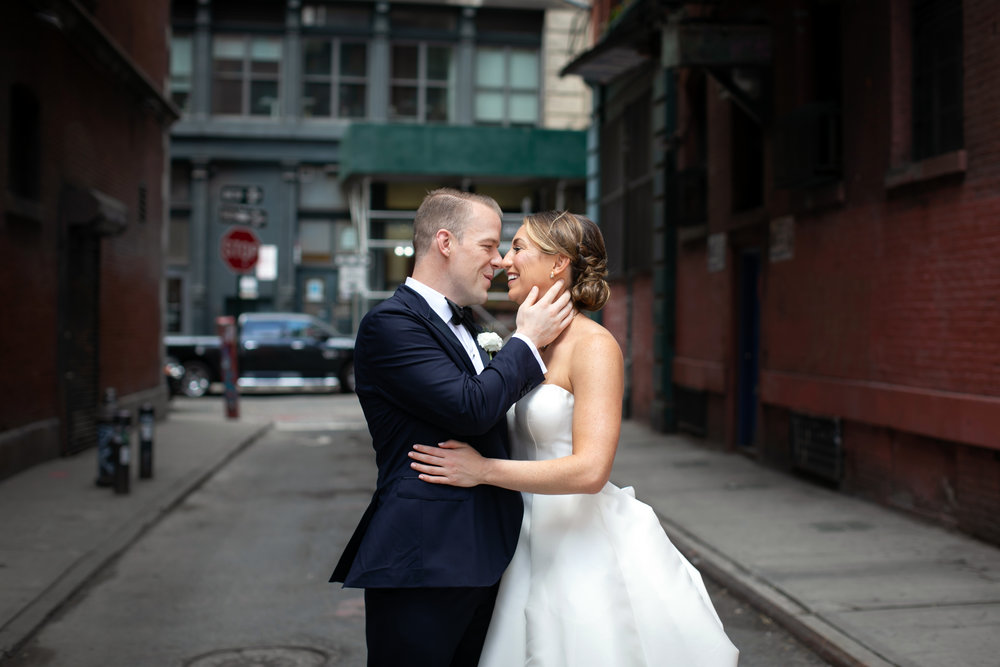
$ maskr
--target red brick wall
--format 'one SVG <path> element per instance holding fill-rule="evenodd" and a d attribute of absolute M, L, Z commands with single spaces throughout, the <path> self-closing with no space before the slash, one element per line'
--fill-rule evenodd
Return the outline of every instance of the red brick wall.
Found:
<path fill-rule="evenodd" d="M 53 195 L 40 203 L 42 222 L 21 218 L 13 214 L 7 205 L 9 138 L 10 88 L 12 84 L 30 81 L 39 65 L 38 53 L 50 54 L 53 59 L 62 58 L 63 49 L 51 30 L 33 18 L 30 8 L 22 3 L 7 3 L 2 11 L 4 20 L 0 20 L 0 51 L 4 65 L 0 70 L 0 198 L 5 204 L 0 210 L 0 288 L 3 294 L 5 326 L 0 327 L 0 349 L 3 359 L 5 381 L 0 382 L 0 432 L 53 415 L 56 409 L 55 377 L 56 369 L 57 238 L 56 233 L 55 171 L 49 162 L 42 165 L 43 194 Z M 43 131 L 41 138 L 44 151 L 50 152 L 57 144 L 50 133 Z M 17 377 L 17 383 L 5 378 Z"/>
<path fill-rule="evenodd" d="M 624 354 L 626 348 L 628 335 L 627 302 L 627 287 L 624 281 L 609 281 L 611 296 L 601 312 L 603 326 L 609 330 L 616 339 L 621 347 Z"/>
<path fill-rule="evenodd" d="M 1000 239 L 995 222 L 1000 216 L 1000 136 L 995 119 L 1000 116 L 1000 96 L 995 91 L 990 67 L 1000 66 L 1000 49 L 988 40 L 988 23 L 983 2 L 966 5 L 967 51 L 974 66 L 966 69 L 966 142 L 969 166 L 963 178 L 944 179 L 891 190 L 885 188 L 892 125 L 899 121 L 890 117 L 883 41 L 886 26 L 859 5 L 852 5 L 862 16 L 848 16 L 845 24 L 852 27 L 849 42 L 858 48 L 845 49 L 845 206 L 825 211 L 796 214 L 795 259 L 767 266 L 763 319 L 769 369 L 834 377 L 843 377 L 971 394 L 1000 395 L 1000 310 L 996 304 L 1000 286 Z"/>
<path fill-rule="evenodd" d="M 950 524 L 956 505 L 956 448 L 950 443 L 856 422 L 843 422 L 842 429 L 845 446 L 846 467 L 843 488 L 847 491 L 933 519 Z"/>
<path fill-rule="evenodd" d="M 957 485 L 956 494 L 958 503 L 957 516 L 960 528 L 994 543 L 1000 544 L 1000 453 L 979 448 L 959 446 L 955 448 L 957 461 Z"/>
<path fill-rule="evenodd" d="M 1000 47 L 994 33 L 995 3 L 981 0 L 964 1 L 965 172 L 889 188 L 886 181 L 906 167 L 910 128 L 909 45 L 900 43 L 909 1 L 887 0 L 874 3 L 843 3 L 843 174 L 841 194 L 825 195 L 832 205 L 807 207 L 800 193 L 770 190 L 765 196 L 765 221 L 785 215 L 795 216 L 794 259 L 762 265 L 761 377 L 793 379 L 796 392 L 779 382 L 762 382 L 764 458 L 784 467 L 790 466 L 787 415 L 800 401 L 829 416 L 844 416 L 842 409 L 874 420 L 845 419 L 842 426 L 847 469 L 843 485 L 847 491 L 946 522 L 955 521 L 968 531 L 1000 543 L 1000 453 L 984 448 L 1000 446 L 993 434 L 1000 432 L 1000 221 L 1000 96 L 994 76 L 1000 67 Z M 728 370 L 735 327 L 730 272 L 707 273 L 704 241 L 682 244 L 678 254 L 677 357 L 722 363 Z M 730 245 L 754 223 L 731 214 L 728 104 L 714 84 L 709 86 L 709 232 L 730 230 Z M 783 33 L 774 39 L 774 117 L 779 117 L 800 102 L 797 87 L 803 85 L 796 40 Z M 777 0 L 768 6 L 779 16 L 795 3 Z M 934 403 L 967 407 L 958 412 L 922 408 Z M 709 415 L 733 413 L 712 402 Z"/>
<path fill-rule="evenodd" d="M 626 380 L 630 397 L 627 407 L 627 413 L 630 418 L 648 422 L 654 396 L 653 379 L 653 304 L 652 279 L 648 276 L 641 276 L 632 280 L 631 293 L 632 305 L 630 319 L 628 303 L 629 287 L 625 281 L 616 281 L 611 283 L 612 296 L 602 311 L 602 324 L 614 335 L 628 361 Z"/>
<path fill-rule="evenodd" d="M 676 353 L 678 357 L 709 361 L 728 366 L 731 362 L 729 349 L 731 345 L 730 328 L 732 316 L 731 297 L 729 288 L 730 276 L 729 270 L 715 273 L 707 273 L 707 259 L 705 243 L 686 245 L 679 250 L 678 257 L 676 318 L 677 322 Z"/>
<path fill-rule="evenodd" d="M 46 449 L 43 458 L 58 450 L 58 444 L 29 434 L 19 445 L 11 430 L 19 427 L 40 428 L 50 440 L 60 411 L 57 361 L 59 196 L 66 185 L 96 189 L 122 202 L 128 209 L 128 226 L 123 234 L 101 241 L 99 387 L 116 386 L 121 397 L 163 390 L 160 363 L 163 204 L 162 177 L 166 156 L 165 127 L 134 93 L 83 52 L 62 32 L 36 18 L 22 3 L 11 3 L 0 10 L 0 57 L 6 65 L 0 72 L 0 250 L 0 284 L 4 285 L 4 321 L 18 324 L 1 328 L 0 338 L 5 376 L 18 379 L 0 384 L 0 477 L 38 459 L 40 454 L 13 451 L 17 448 Z M 15 82 L 28 84 L 39 101 L 42 123 L 40 220 L 25 220 L 11 213 L 6 197 L 10 85 Z M 133 37 L 125 41 L 133 61 L 147 66 L 148 79 L 162 86 L 167 72 L 167 0 L 136 4 L 123 1 L 99 3 L 102 14 L 112 21 L 109 32 Z M 139 185 L 146 186 L 145 222 L 138 221 Z"/>
<path fill-rule="evenodd" d="M 135 62 L 151 79 L 156 86 L 163 86 L 169 67 L 169 44 L 165 38 L 166 32 L 170 25 L 170 3 L 159 0 L 138 3 L 130 0 L 100 0 L 96 5 L 96 19 L 108 33 L 130 56 Z"/>

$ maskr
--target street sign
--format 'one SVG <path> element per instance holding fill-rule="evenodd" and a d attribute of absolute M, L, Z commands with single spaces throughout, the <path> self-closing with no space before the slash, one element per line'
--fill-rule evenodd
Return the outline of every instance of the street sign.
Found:
<path fill-rule="evenodd" d="M 250 271 L 257 264 L 260 245 L 260 240 L 251 229 L 244 227 L 231 227 L 223 234 L 220 244 L 220 254 L 223 261 L 233 273 L 244 273 Z"/>
<path fill-rule="evenodd" d="M 262 186 L 223 185 L 220 190 L 220 199 L 224 202 L 232 204 L 243 204 L 256 205 L 262 202 L 264 197 L 264 192 Z"/>
<path fill-rule="evenodd" d="M 241 224 L 259 228 L 266 226 L 267 222 L 267 213 L 265 209 L 258 207 L 241 204 L 224 204 L 219 206 L 219 220 L 224 223 L 229 224 Z"/>

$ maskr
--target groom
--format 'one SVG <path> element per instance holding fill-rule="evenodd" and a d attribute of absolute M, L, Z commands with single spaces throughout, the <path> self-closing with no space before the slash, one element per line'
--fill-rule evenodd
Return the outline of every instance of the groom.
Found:
<path fill-rule="evenodd" d="M 455 438 L 469 442 L 486 457 L 507 458 L 506 410 L 543 379 L 546 370 L 536 349 L 551 342 L 569 322 L 573 313 L 566 293 L 555 299 L 555 288 L 537 300 L 531 295 L 517 311 L 517 332 L 490 362 L 476 343 L 471 322 L 464 319 L 463 306 L 484 303 L 496 269 L 500 268 L 501 210 L 490 197 L 444 188 L 428 193 L 414 219 L 415 264 L 412 277 L 388 299 L 371 310 L 361 321 L 355 348 L 356 389 L 373 441 L 379 474 L 375 494 L 330 580 L 365 590 L 368 667 L 473 667 L 477 664 L 490 620 L 500 578 L 514 552 L 523 511 L 520 493 L 485 485 L 463 488 L 423 483 L 411 469 L 408 454 L 414 442 L 433 443 Z"/>

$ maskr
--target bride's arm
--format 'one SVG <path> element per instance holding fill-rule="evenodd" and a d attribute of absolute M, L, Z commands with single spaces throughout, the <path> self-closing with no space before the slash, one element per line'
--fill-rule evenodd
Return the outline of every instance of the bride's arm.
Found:
<path fill-rule="evenodd" d="M 603 331 L 583 338 L 574 345 L 569 375 L 574 397 L 574 412 L 572 428 L 573 453 L 569 456 L 551 460 L 527 461 L 482 458 L 474 449 L 463 443 L 449 441 L 437 447 L 416 445 L 410 453 L 412 467 L 424 481 L 465 487 L 488 484 L 518 491 L 545 494 L 596 493 L 607 483 L 613 463 L 621 427 L 621 407 L 624 385 L 622 356 L 618 345 L 610 334 Z"/>

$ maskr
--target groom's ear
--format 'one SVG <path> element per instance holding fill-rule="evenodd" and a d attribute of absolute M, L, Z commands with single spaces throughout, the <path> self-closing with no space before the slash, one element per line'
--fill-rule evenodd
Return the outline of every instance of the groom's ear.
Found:
<path fill-rule="evenodd" d="M 450 257 L 452 246 L 452 235 L 447 229 L 439 229 L 436 233 L 434 239 L 434 245 L 440 254 L 445 257 Z"/>

